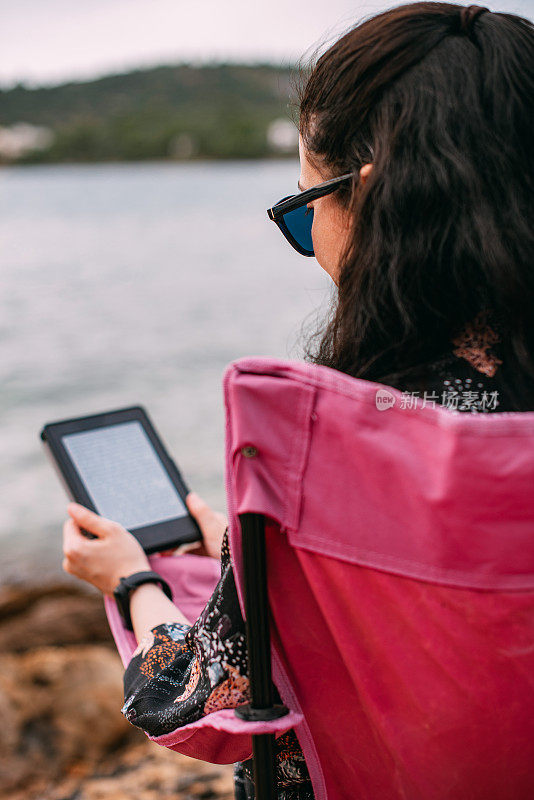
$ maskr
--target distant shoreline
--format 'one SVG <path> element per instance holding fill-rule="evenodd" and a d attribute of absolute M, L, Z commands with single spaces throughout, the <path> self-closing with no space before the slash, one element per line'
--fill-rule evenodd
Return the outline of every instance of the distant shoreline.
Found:
<path fill-rule="evenodd" d="M 244 159 L 293 156 L 298 153 L 297 108 L 299 71 L 294 68 L 274 65 L 225 64 L 198 66 L 179 64 L 110 75 L 95 80 L 37 88 L 18 86 L 0 92 L 0 163 L 85 163 L 156 160 L 178 161 Z"/>
<path fill-rule="evenodd" d="M 43 169 L 47 168 L 68 167 L 123 166 L 141 165 L 154 166 L 152 165 L 173 166 L 220 163 L 224 164 L 260 162 L 268 162 L 273 163 L 291 161 L 298 161 L 298 153 L 290 153 L 292 154 L 243 157 L 203 157 L 179 160 L 167 158 L 139 159 L 126 160 L 126 159 L 91 161 L 76 161 L 30 162 L 23 161 L 7 162 L 0 161 L 0 169 L 17 169 L 38 168 Z"/>

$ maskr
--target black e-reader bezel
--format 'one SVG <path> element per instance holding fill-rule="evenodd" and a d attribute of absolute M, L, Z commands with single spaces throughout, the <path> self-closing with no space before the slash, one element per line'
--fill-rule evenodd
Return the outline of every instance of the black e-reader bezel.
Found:
<path fill-rule="evenodd" d="M 168 453 L 145 409 L 141 406 L 131 406 L 110 411 L 46 424 L 40 432 L 40 436 L 50 455 L 70 499 L 81 504 L 98 513 L 85 486 L 62 441 L 63 437 L 70 434 L 101 428 L 122 423 L 135 421 L 140 423 L 184 505 L 189 490 L 177 466 Z M 182 544 L 202 540 L 200 528 L 189 512 L 186 516 L 166 520 L 146 526 L 128 529 L 138 540 L 147 554 L 177 547 Z"/>

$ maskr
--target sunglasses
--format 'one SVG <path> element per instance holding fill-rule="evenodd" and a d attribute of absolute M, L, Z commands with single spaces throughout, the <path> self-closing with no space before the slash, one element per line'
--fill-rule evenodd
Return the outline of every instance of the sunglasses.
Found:
<path fill-rule="evenodd" d="M 269 218 L 275 222 L 286 239 L 296 251 L 305 256 L 314 256 L 313 244 L 312 240 L 313 208 L 307 208 L 307 203 L 332 193 L 338 189 L 342 183 L 354 177 L 358 173 L 350 173 L 329 180 L 302 192 L 298 194 L 285 197 L 267 211 Z"/>

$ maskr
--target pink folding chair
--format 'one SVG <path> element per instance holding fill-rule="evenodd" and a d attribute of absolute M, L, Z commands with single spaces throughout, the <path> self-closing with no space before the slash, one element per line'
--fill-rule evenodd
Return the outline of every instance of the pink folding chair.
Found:
<path fill-rule="evenodd" d="M 385 387 L 325 368 L 294 362 L 255 358 L 230 364 L 223 379 L 226 408 L 226 467 L 231 549 L 240 599 L 260 568 L 264 538 L 272 644 L 273 677 L 285 704 L 303 717 L 296 728 L 318 800 L 407 798 L 411 800 L 533 798 L 534 794 L 534 413 L 468 414 L 437 407 L 403 407 L 401 392 L 392 389 L 387 404 L 376 400 Z M 254 632 L 248 631 L 249 653 L 257 649 Z M 255 536 L 260 553 L 249 552 Z"/>
<path fill-rule="evenodd" d="M 249 706 L 217 712 L 161 738 L 159 743 L 205 760 L 242 760 L 254 750 L 257 800 L 275 797 L 273 737 L 294 726 L 305 756 L 317 800 L 355 798 L 362 800 L 523 800 L 534 794 L 534 413 L 468 414 L 430 406 L 404 407 L 401 392 L 378 385 L 327 368 L 276 359 L 248 358 L 231 363 L 223 376 L 226 417 L 226 474 L 231 552 L 241 606 L 246 618 L 252 698 Z M 170 558 L 171 582 L 187 569 L 190 581 L 201 558 L 190 562 Z M 273 707 L 270 666 L 285 707 Z M 111 624 L 118 624 L 112 601 L 107 603 Z"/>

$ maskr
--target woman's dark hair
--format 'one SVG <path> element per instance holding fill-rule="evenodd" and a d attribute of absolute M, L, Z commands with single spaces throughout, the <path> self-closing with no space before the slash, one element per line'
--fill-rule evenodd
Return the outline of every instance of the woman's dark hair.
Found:
<path fill-rule="evenodd" d="M 308 156 L 325 177 L 359 170 L 362 164 L 373 161 L 373 169 L 363 187 L 356 181 L 337 197 L 353 211 L 353 232 L 341 265 L 336 303 L 315 352 L 306 352 L 309 359 L 352 375 L 393 385 L 450 350 L 453 335 L 484 309 L 492 309 L 506 327 L 502 373 L 516 398 L 531 393 L 534 382 L 534 28 L 529 20 L 513 14 L 485 11 L 465 26 L 465 5 L 437 2 L 418 2 L 394 8 L 362 22 L 340 38 L 318 59 L 301 90 L 299 128 Z"/>

